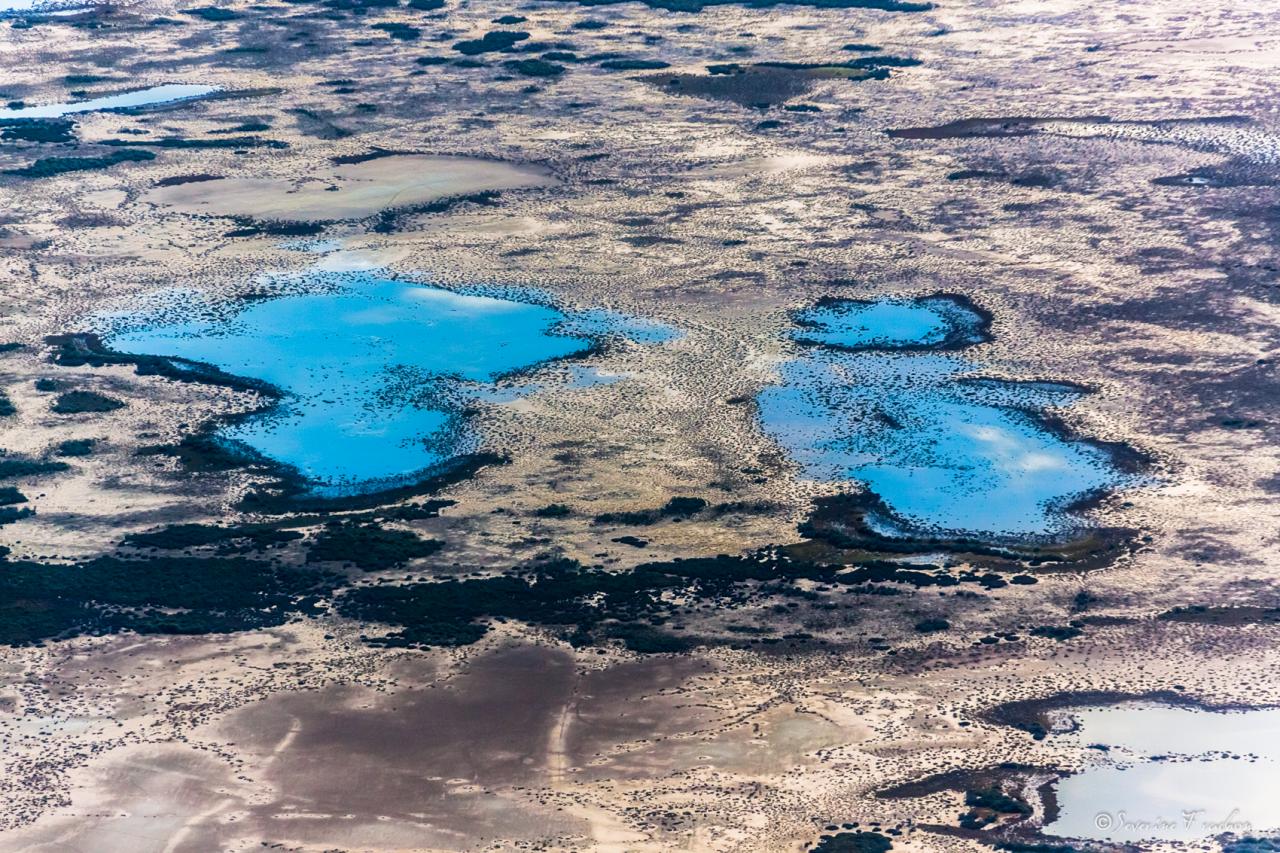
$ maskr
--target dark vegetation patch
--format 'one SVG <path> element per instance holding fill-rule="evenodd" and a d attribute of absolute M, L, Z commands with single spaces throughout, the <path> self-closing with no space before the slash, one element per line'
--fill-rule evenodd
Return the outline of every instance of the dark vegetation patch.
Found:
<path fill-rule="evenodd" d="M 873 9 L 894 12 L 920 12 L 934 8 L 932 3 L 907 0 L 786 0 L 792 5 L 831 9 L 836 8 L 843 9 L 852 8 Z M 739 5 L 755 8 L 767 8 L 782 4 L 783 0 L 639 0 L 648 7 L 679 12 L 697 13 L 708 7 L 731 5 Z M 586 6 L 616 5 L 630 0 L 576 0 Z"/>
<path fill-rule="evenodd" d="M 271 129 L 271 125 L 263 121 L 252 120 L 239 123 L 231 128 L 213 129 L 208 132 L 216 134 L 237 133 L 256 133 L 266 131 Z"/>
<path fill-rule="evenodd" d="M 277 547 L 304 538 L 302 533 L 271 524 L 249 524 L 234 526 L 195 524 L 179 524 L 147 532 L 130 534 L 124 537 L 122 544 L 139 549 L 178 550 L 216 545 L 220 554 L 244 553 Z"/>
<path fill-rule="evenodd" d="M 505 31 L 499 30 L 487 32 L 481 39 L 459 41 L 453 45 L 453 49 L 467 56 L 473 56 L 491 52 L 510 52 L 518 42 L 529 39 L 529 33 L 521 31 Z"/>
<path fill-rule="evenodd" d="M 962 792 L 999 787 L 1015 775 L 1029 778 L 1044 773 L 1044 768 L 1016 763 L 1003 763 L 985 768 L 952 770 L 886 788 L 876 792 L 876 797 L 882 799 L 916 799 L 947 791 Z"/>
<path fill-rule="evenodd" d="M 1236 606 L 1189 605 L 1177 607 L 1159 614 L 1157 618 L 1163 621 L 1207 624 L 1212 625 L 1235 626 L 1258 624 L 1280 624 L 1280 607 Z"/>
<path fill-rule="evenodd" d="M 631 535 L 626 535 L 614 538 L 610 541 L 617 543 L 627 545 L 634 548 L 641 549 L 648 547 L 648 541 Z"/>
<path fill-rule="evenodd" d="M 1246 836 L 1238 838 L 1230 838 L 1224 841 L 1222 848 L 1223 853 L 1273 853 L 1280 850 L 1280 837 L 1262 837 Z"/>
<path fill-rule="evenodd" d="M 887 55 L 864 57 L 850 62 L 814 63 L 761 62 L 751 64 L 727 63 L 708 65 L 708 75 L 686 74 L 664 74 L 640 78 L 668 93 L 731 102 L 750 107 L 763 108 L 779 105 L 808 93 L 821 80 L 839 79 L 854 81 L 888 78 L 891 68 L 918 64 L 918 60 Z"/>
<path fill-rule="evenodd" d="M 54 455 L 65 457 L 83 457 L 91 455 L 96 441 L 92 439 L 69 439 L 60 442 L 54 449 Z"/>
<path fill-rule="evenodd" d="M 531 513 L 536 517 L 543 518 L 562 518 L 567 517 L 573 514 L 571 508 L 563 504 L 553 503 L 535 510 Z"/>
<path fill-rule="evenodd" d="M 331 156 L 330 161 L 336 165 L 353 165 L 393 156 L 405 155 L 415 153 L 409 150 L 389 149 L 375 146 L 366 152 L 348 155 Z"/>
<path fill-rule="evenodd" d="M 1029 566 L 1044 570 L 1057 568 L 1086 569 L 1109 565 L 1131 548 L 1139 531 L 1122 528 L 1081 528 L 1062 540 L 1014 540 L 1004 543 L 967 537 L 942 537 L 920 532 L 904 538 L 885 536 L 877 531 L 876 519 L 894 519 L 893 513 L 875 494 L 866 492 L 817 499 L 813 512 L 799 527 L 800 534 L 816 543 L 841 551 L 899 554 L 942 552 L 965 556 L 980 565 L 1003 571 L 1017 571 Z M 1017 583 L 1033 583 L 1035 578 L 1024 576 Z"/>
<path fill-rule="evenodd" d="M 0 451 L 0 479 L 13 479 L 35 477 L 69 470 L 70 466 L 66 462 L 33 459 L 8 456 L 6 451 Z"/>
<path fill-rule="evenodd" d="M 1064 641 L 1075 638 L 1082 635 L 1083 631 L 1078 625 L 1068 625 L 1066 626 L 1040 626 L 1032 628 L 1029 633 L 1034 636 L 1059 641 Z"/>
<path fill-rule="evenodd" d="M 63 79 L 64 84 L 71 87 L 76 87 L 90 85 L 109 81 L 115 79 L 109 76 L 91 73 L 76 73 L 65 75 Z"/>
<path fill-rule="evenodd" d="M 374 29 L 378 29 L 387 33 L 391 38 L 406 41 L 410 41 L 419 39 L 421 35 L 421 29 L 403 23 L 385 22 L 380 22 L 372 25 Z"/>
<path fill-rule="evenodd" d="M 301 512 L 347 512 L 375 509 L 434 492 L 473 477 L 483 468 L 507 463 L 508 458 L 490 453 L 479 453 L 460 456 L 453 459 L 441 470 L 415 482 L 371 492 L 332 496 L 318 495 L 310 491 L 309 484 L 289 469 L 277 466 L 275 470 L 279 479 L 273 484 L 255 489 L 246 494 L 235 507 L 242 512 L 277 515 Z M 437 503 L 443 507 L 449 503 Z"/>
<path fill-rule="evenodd" d="M 674 497 L 663 506 L 657 509 L 604 513 L 596 516 L 593 521 L 598 524 L 621 524 L 639 526 L 648 526 L 667 518 L 687 518 L 699 513 L 709 505 L 704 499 L 695 497 Z"/>
<path fill-rule="evenodd" d="M 0 140 L 21 141 L 39 143 L 65 143 L 74 142 L 76 138 L 74 133 L 75 125 L 70 119 L 0 119 Z"/>
<path fill-rule="evenodd" d="M 224 176 L 200 173 L 202 174 L 179 175 L 161 179 L 155 182 L 154 187 L 166 187 L 194 183 L 221 180 Z"/>
<path fill-rule="evenodd" d="M 184 437 L 174 444 L 142 446 L 135 452 L 139 457 L 164 456 L 175 458 L 183 470 L 189 473 L 208 473 L 228 471 L 263 464 L 264 460 L 218 439 L 210 430 Z"/>
<path fill-rule="evenodd" d="M 1011 137 L 1033 135 L 1041 125 L 1056 122 L 1103 123 L 1111 121 L 1108 116 L 1095 115 L 1070 118 L 1064 117 L 1000 117 L 967 119 L 934 126 L 892 129 L 886 132 L 889 137 L 917 140 L 928 140 L 982 137 Z"/>
<path fill-rule="evenodd" d="M 58 396 L 50 409 L 54 412 L 60 414 L 103 413 L 114 411 L 125 407 L 126 403 L 92 391 L 75 390 L 67 392 Z"/>
<path fill-rule="evenodd" d="M 541 59 L 524 59 L 504 62 L 504 67 L 523 76 L 538 77 L 555 77 L 564 73 L 566 67 Z"/>
<path fill-rule="evenodd" d="M 385 210 L 376 215 L 370 229 L 376 233 L 393 233 L 401 227 L 401 220 L 418 215 L 426 215 L 447 212 L 461 205 L 470 204 L 489 207 L 498 205 L 502 192 L 495 190 L 488 190 L 464 195 L 452 196 L 421 204 L 402 207 Z"/>
<path fill-rule="evenodd" d="M 229 9 L 211 6 L 207 6 L 182 10 L 182 14 L 196 17 L 209 22 L 224 22 L 233 20 L 239 17 L 235 12 Z"/>
<path fill-rule="evenodd" d="M 146 634 L 190 634 L 223 633 L 279 625 L 302 615 L 316 613 L 318 600 L 334 588 L 336 577 L 313 569 L 298 569 L 252 559 L 171 557 L 137 560 L 104 557 L 68 566 L 6 560 L 0 567 L 0 644 L 26 645 L 57 638 L 133 631 Z"/>
<path fill-rule="evenodd" d="M 52 177 L 63 173 L 104 169 L 126 162 L 139 162 L 153 160 L 156 155 L 150 151 L 135 149 L 121 149 L 99 157 L 51 157 L 38 159 L 29 166 L 6 170 L 4 174 L 30 178 Z"/>
<path fill-rule="evenodd" d="M 656 70 L 670 67 L 670 63 L 659 60 L 653 60 L 634 58 L 608 59 L 599 63 L 599 67 L 609 70 L 624 71 L 649 70 Z"/>
<path fill-rule="evenodd" d="M 0 525 L 12 523 L 35 514 L 34 510 L 28 507 L 8 506 L 0 506 Z"/>
<path fill-rule="evenodd" d="M 0 391 L 0 417 L 7 417 L 16 414 L 16 408 L 6 393 Z"/>
<path fill-rule="evenodd" d="M 949 351 L 962 349 L 992 341 L 991 325 L 994 320 L 992 313 L 963 295 L 943 292 L 930 295 L 928 301 L 945 303 L 954 308 L 959 316 L 977 318 L 975 323 L 953 320 L 949 321 L 947 331 L 941 340 L 930 343 L 893 346 L 894 351 Z M 883 349 L 883 345 L 878 342 L 860 346 L 847 346 L 810 339 L 797 334 L 796 341 L 804 345 L 851 352 L 873 351 Z M 823 297 L 814 302 L 812 308 L 821 309 L 861 308 L 873 304 L 862 300 L 833 297 Z M 825 329 L 825 324 L 806 319 L 804 312 L 795 312 L 792 317 L 792 322 L 801 329 Z"/>
<path fill-rule="evenodd" d="M 749 554 L 645 563 L 630 571 L 612 572 L 563 559 L 532 564 L 496 577 L 363 587 L 349 590 L 336 601 L 339 613 L 354 619 L 385 624 L 395 629 L 386 637 L 370 640 L 375 644 L 401 646 L 467 645 L 485 635 L 488 621 L 513 619 L 555 630 L 560 637 L 578 646 L 619 640 L 634 651 L 675 650 L 695 642 L 662 629 L 680 608 L 669 600 L 676 596 L 719 609 L 780 595 L 797 596 L 796 581 L 804 579 L 858 591 L 870 584 L 900 583 L 918 587 L 981 583 L 983 577 L 969 573 L 959 576 L 906 569 L 894 563 L 871 562 L 851 567 L 794 561 L 774 551 Z M 744 648 L 743 640 L 730 637 L 723 642 Z"/>
<path fill-rule="evenodd" d="M 383 528 L 373 524 L 356 524 L 348 522 L 332 522 L 317 536 L 307 556 L 307 562 L 334 562 L 349 563 L 365 571 L 380 571 L 400 566 L 412 560 L 428 556 L 442 549 L 444 542 L 424 539 L 409 531 Z"/>
<path fill-rule="evenodd" d="M 5 506 L 26 503 L 28 499 L 20 490 L 12 486 L 0 487 L 0 505 Z"/>
<path fill-rule="evenodd" d="M 143 146 L 167 149 L 242 149 L 265 148 L 278 150 L 288 148 L 288 142 L 254 136 L 240 136 L 232 137 L 222 136 L 214 138 L 197 138 L 169 136 L 152 139 L 131 139 L 127 140 L 113 139 L 103 140 L 100 144 L 108 146 Z"/>
<path fill-rule="evenodd" d="M 1212 711 L 1233 710 L 1244 706 L 1230 705 L 1210 705 L 1173 689 L 1138 694 L 1115 691 L 1093 691 L 1065 692 L 1038 699 L 1021 700 L 1000 704 L 983 713 L 982 717 L 989 722 L 1014 728 L 1030 733 L 1037 741 L 1045 738 L 1050 731 L 1053 714 L 1067 709 L 1106 706 L 1132 702 L 1141 702 Z"/>
<path fill-rule="evenodd" d="M 1008 817 L 1023 818 L 1030 816 L 1034 810 L 1020 796 L 1007 794 L 999 788 L 993 786 L 965 792 L 965 805 L 969 807 L 969 811 L 961 815 L 959 822 L 961 827 L 967 829 L 982 829 L 999 822 Z"/>
<path fill-rule="evenodd" d="M 140 378 L 154 375 L 184 382 L 196 382 L 244 391 L 253 391 L 275 397 L 280 395 L 274 386 L 256 379 L 248 379 L 230 374 L 201 362 L 162 356 L 134 355 L 127 352 L 117 352 L 105 346 L 100 337 L 95 334 L 74 333 L 70 334 L 57 334 L 44 339 L 55 349 L 51 356 L 54 364 L 71 368 L 100 368 L 117 365 L 133 365 Z"/>
<path fill-rule="evenodd" d="M 949 630 L 951 626 L 947 620 L 940 618 L 931 618 L 920 621 L 915 625 L 914 630 L 920 633 L 931 633 Z"/>
<path fill-rule="evenodd" d="M 1081 116 L 1046 116 L 1040 117 L 1018 116 L 982 117 L 954 121 L 939 125 L 893 129 L 885 132 L 891 137 L 904 139 L 927 140 L 984 137 L 1002 138 L 1032 135 L 1043 132 L 1045 127 L 1057 124 L 1114 124 L 1122 126 L 1158 127 L 1167 125 L 1206 124 L 1247 124 L 1252 120 L 1247 116 L 1233 115 L 1164 119 L 1113 121 L 1108 115 L 1085 115 Z"/>
<path fill-rule="evenodd" d="M 1086 853 L 1080 848 L 1069 844 L 1034 842 L 1003 840 L 995 843 L 995 848 L 1008 853 Z"/>
<path fill-rule="evenodd" d="M 324 222 L 304 222 L 285 220 L 256 220 L 249 217 L 234 217 L 233 219 L 239 226 L 223 235 L 229 238 L 267 236 L 302 237 L 315 236 L 323 233 L 326 226 Z"/>
<path fill-rule="evenodd" d="M 855 832 L 844 832 L 822 836 L 818 844 L 811 849 L 810 853 L 885 853 L 892 849 L 892 841 L 886 836 L 874 831 L 857 831 Z"/>

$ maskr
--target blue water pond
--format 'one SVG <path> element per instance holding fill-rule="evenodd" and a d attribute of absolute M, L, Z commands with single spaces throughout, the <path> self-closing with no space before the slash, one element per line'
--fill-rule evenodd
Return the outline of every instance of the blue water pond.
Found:
<path fill-rule="evenodd" d="M 219 435 L 297 470 L 319 489 L 364 490 L 408 480 L 473 449 L 476 441 L 461 412 L 478 400 L 494 397 L 494 384 L 515 372 L 587 351 L 603 336 L 629 334 L 629 318 L 610 312 L 584 312 L 583 318 L 541 304 L 358 276 L 327 292 L 302 292 L 251 302 L 233 317 L 154 323 L 108 335 L 105 342 L 117 351 L 184 358 L 216 366 L 229 374 L 266 381 L 285 392 L 279 406 L 223 427 Z M 638 322 L 647 339 L 674 335 L 672 330 Z M 509 398 L 522 393 L 518 383 L 497 395 Z"/>
<path fill-rule="evenodd" d="M 822 326 L 801 328 L 796 334 L 804 344 L 798 357 L 780 366 L 780 382 L 759 394 L 759 408 L 764 428 L 792 455 L 808 478 L 824 482 L 858 481 L 879 497 L 897 522 L 880 532 L 908 536 L 909 530 L 992 539 L 1038 537 L 1060 533 L 1081 523 L 1064 510 L 1084 496 L 1119 485 L 1124 479 L 1107 452 L 1088 442 L 1070 439 L 1044 424 L 1043 409 L 1069 405 L 1081 393 L 1076 387 L 1052 383 L 1021 383 L 971 378 L 976 365 L 957 355 L 921 349 L 978 335 L 986 322 L 979 313 L 950 298 L 830 303 L 800 314 L 801 321 Z"/>
<path fill-rule="evenodd" d="M 987 318 L 955 297 L 940 295 L 914 299 L 886 299 L 872 302 L 851 300 L 826 300 L 811 308 L 796 312 L 794 318 L 799 328 L 792 335 L 795 340 L 853 350 L 888 348 L 947 348 L 978 343 L 985 339 Z"/>
<path fill-rule="evenodd" d="M 54 118 L 80 113 L 118 110 L 200 98 L 218 91 L 217 86 L 192 84 L 164 84 L 158 86 L 124 92 L 83 101 L 10 108 L 0 108 L 0 119 L 31 119 Z"/>

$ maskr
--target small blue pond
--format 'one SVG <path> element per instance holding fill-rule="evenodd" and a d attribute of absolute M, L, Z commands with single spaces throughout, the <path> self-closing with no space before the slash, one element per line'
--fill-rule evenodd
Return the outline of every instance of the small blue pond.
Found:
<path fill-rule="evenodd" d="M 1125 481 L 1106 452 L 1088 442 L 1071 440 L 1048 428 L 1036 415 L 1046 408 L 1068 406 L 1081 392 L 1070 386 L 1048 383 L 1019 383 L 970 378 L 978 366 L 957 355 L 928 350 L 982 339 L 985 318 L 955 299 L 937 297 L 910 301 L 832 302 L 799 314 L 801 354 L 780 366 L 780 383 L 761 392 L 759 406 L 763 425 L 802 467 L 807 478 L 825 482 L 857 481 L 876 494 L 895 517 L 882 533 L 904 533 L 902 526 L 934 533 L 999 539 L 1055 535 L 1080 523 L 1063 510 L 1075 500 Z"/>
<path fill-rule="evenodd" d="M 888 299 L 872 302 L 829 300 L 795 314 L 795 321 L 801 328 L 792 334 L 799 341 L 855 350 L 882 348 L 936 348 L 980 343 L 985 337 L 986 318 L 955 298 L 943 295 L 916 299 Z"/>
<path fill-rule="evenodd" d="M 610 312 L 567 313 L 543 305 L 483 295 L 467 295 L 433 287 L 362 277 L 345 279 L 334 291 L 293 294 L 250 303 L 234 317 L 157 323 L 108 335 L 105 343 L 121 352 L 178 357 L 213 365 L 231 374 L 265 381 L 286 392 L 279 406 L 222 428 L 220 435 L 294 468 L 321 489 L 361 490 L 403 481 L 438 467 L 477 444 L 461 412 L 480 400 L 521 395 L 519 383 L 495 396 L 494 383 L 515 372 L 584 352 L 606 335 L 629 336 L 634 323 L 644 341 L 671 338 L 674 330 Z"/>
<path fill-rule="evenodd" d="M 195 99 L 206 96 L 218 91 L 217 86 L 192 84 L 164 84 L 150 88 L 134 90 L 82 101 L 11 108 L 0 108 L 0 119 L 32 119 L 55 118 L 81 113 L 117 110 Z"/>

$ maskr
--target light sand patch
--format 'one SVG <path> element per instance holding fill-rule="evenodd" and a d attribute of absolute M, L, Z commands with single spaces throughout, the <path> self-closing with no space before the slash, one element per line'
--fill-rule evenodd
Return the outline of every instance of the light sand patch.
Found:
<path fill-rule="evenodd" d="M 273 220 L 313 221 L 363 219 L 388 209 L 411 207 L 442 199 L 481 192 L 553 186 L 559 182 L 541 167 L 474 158 L 421 155 L 397 155 L 316 170 L 297 178 L 257 177 L 232 177 L 153 188 L 143 197 L 146 201 L 185 213 Z"/>

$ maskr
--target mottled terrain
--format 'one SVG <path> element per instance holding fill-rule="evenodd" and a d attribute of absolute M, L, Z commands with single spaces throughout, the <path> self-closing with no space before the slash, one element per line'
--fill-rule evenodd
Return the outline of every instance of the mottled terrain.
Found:
<path fill-rule="evenodd" d="M 144 0 L 0 17 L 0 343 L 0 792 L 0 851 L 402 850 L 755 851 L 1129 850 L 1120 841 L 1053 836 L 1063 779 L 1118 759 L 1071 732 L 1061 714 L 1134 700 L 1223 714 L 1280 703 L 1279 419 L 1280 133 L 1274 110 L 1280 23 L 1267 7 L 1214 2 L 812 2 L 808 3 L 298 0 L 191 7 Z M 295 453 L 288 406 L 337 407 L 333 376 L 301 392 L 245 365 L 250 354 L 174 344 L 197 321 L 223 335 L 287 302 L 370 281 L 536 313 L 546 348 L 522 360 L 481 335 L 455 349 L 486 368 L 425 366 L 378 337 L 379 384 L 338 420 L 378 430 L 397 409 L 443 414 L 412 460 L 372 474 L 365 445 L 331 438 L 320 458 Z M 958 432 L 918 408 L 929 393 L 994 412 L 986 427 L 1040 443 L 988 456 L 993 482 L 1045 484 L 1011 510 L 999 485 L 921 508 L 915 481 L 868 491 L 875 465 L 926 467 Z M 20 111 L 170 84 L 215 87 L 179 101 L 33 117 Z M 1280 815 L 1140 849 L 1275 850 L 1240 838 L 1280 827 Z M 948 334 L 884 309 L 944 303 L 972 311 L 972 327 Z M 835 327 L 833 304 L 908 324 L 889 335 Z M 348 352 L 349 341 L 321 336 L 294 352 L 309 366 Z M 797 383 L 816 422 L 829 409 L 839 428 L 792 431 Z M 1024 476 L 1033 464 L 1068 458 L 1089 470 L 1073 480 Z M 944 367 L 932 384 L 894 371 Z M 318 487 L 332 467 L 345 488 Z"/>

